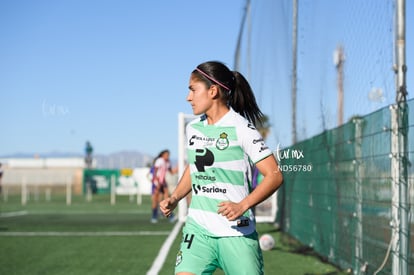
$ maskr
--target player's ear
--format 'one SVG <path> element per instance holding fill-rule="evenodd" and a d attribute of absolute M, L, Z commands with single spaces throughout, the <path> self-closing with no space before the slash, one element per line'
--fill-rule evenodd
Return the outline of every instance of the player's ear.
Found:
<path fill-rule="evenodd" d="M 219 97 L 219 87 L 218 89 L 217 85 L 211 85 L 209 91 L 209 93 L 211 97 L 212 98 L 214 99 Z"/>

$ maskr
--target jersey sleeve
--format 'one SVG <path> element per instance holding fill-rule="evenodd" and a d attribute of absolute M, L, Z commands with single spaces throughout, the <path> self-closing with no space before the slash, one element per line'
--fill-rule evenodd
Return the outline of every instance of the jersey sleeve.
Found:
<path fill-rule="evenodd" d="M 154 167 L 159 168 L 163 165 L 163 159 L 162 158 L 158 158 L 158 160 L 157 158 L 154 164 Z"/>
<path fill-rule="evenodd" d="M 249 122 L 246 126 L 241 128 L 242 146 L 245 152 L 249 157 L 253 163 L 256 163 L 272 154 L 271 150 L 269 148 L 266 144 L 263 138 L 255 127 Z"/>

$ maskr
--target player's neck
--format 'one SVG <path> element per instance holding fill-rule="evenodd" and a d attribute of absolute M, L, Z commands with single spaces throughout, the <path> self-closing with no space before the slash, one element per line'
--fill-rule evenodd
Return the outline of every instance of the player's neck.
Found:
<path fill-rule="evenodd" d="M 222 117 L 228 113 L 230 109 L 228 106 L 219 104 L 221 105 L 218 105 L 214 106 L 207 112 L 206 113 L 207 119 L 207 123 L 210 125 L 212 125 L 218 122 Z"/>

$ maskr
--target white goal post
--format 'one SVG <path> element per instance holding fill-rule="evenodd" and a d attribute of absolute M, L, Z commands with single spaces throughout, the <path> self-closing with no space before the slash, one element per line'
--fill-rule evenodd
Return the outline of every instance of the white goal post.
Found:
<path fill-rule="evenodd" d="M 178 115 L 178 178 L 181 178 L 187 163 L 186 147 L 186 140 L 185 129 L 187 124 L 194 119 L 198 117 L 192 114 L 186 114 L 180 112 Z M 272 196 L 255 207 L 256 219 L 257 222 L 262 223 L 268 222 L 269 223 L 275 222 L 277 209 L 277 196 L 275 192 Z M 187 199 L 183 199 L 179 202 L 178 209 L 178 217 L 180 221 L 184 222 L 186 218 L 187 214 Z"/>
<path fill-rule="evenodd" d="M 183 173 L 187 163 L 186 144 L 186 137 L 185 130 L 187 123 L 198 117 L 192 114 L 187 114 L 180 112 L 178 115 L 178 178 L 180 179 Z M 178 215 L 179 221 L 185 222 L 187 213 L 187 208 L 188 208 L 186 199 L 182 199 L 179 203 L 178 208 Z"/>

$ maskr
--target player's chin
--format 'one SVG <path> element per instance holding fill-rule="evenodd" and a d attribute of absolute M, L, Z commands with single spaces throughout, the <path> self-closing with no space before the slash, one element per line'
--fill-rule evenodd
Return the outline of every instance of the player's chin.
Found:
<path fill-rule="evenodd" d="M 202 111 L 198 109 L 194 106 L 192 106 L 193 114 L 196 115 L 201 115 L 202 113 Z"/>

